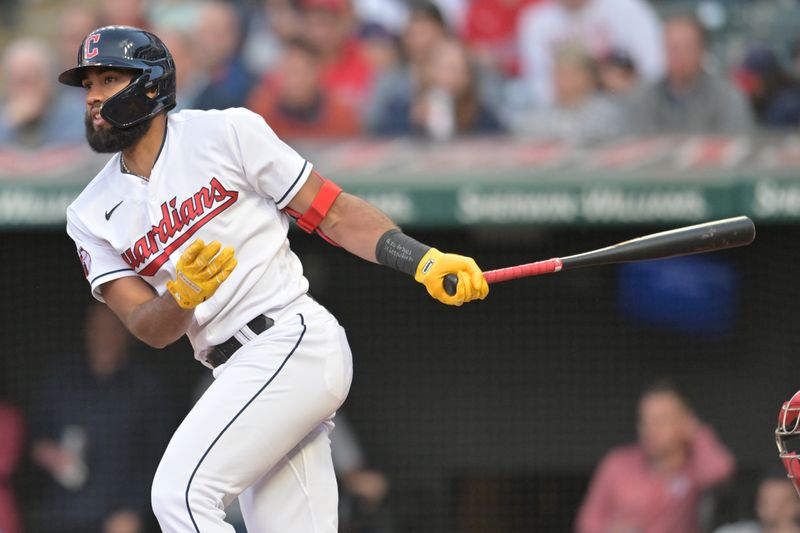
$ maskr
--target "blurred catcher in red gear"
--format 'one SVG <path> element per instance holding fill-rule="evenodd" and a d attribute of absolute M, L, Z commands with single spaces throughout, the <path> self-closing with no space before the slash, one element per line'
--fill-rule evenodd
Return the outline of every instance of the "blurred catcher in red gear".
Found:
<path fill-rule="evenodd" d="M 776 442 L 782 462 L 799 495 L 800 495 L 800 457 L 797 450 L 798 436 L 800 436 L 800 391 L 798 391 L 786 402 L 781 407 L 778 418 L 778 426 L 775 432 Z M 792 445 L 791 449 L 788 445 Z"/>

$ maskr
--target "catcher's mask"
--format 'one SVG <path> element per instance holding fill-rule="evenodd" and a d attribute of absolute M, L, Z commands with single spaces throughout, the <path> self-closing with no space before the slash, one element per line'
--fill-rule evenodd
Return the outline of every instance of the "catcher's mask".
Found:
<path fill-rule="evenodd" d="M 797 451 L 800 434 L 800 390 L 793 395 L 789 401 L 783 403 L 778 416 L 778 426 L 775 432 L 776 442 L 781 460 L 799 495 L 800 495 L 800 456 Z"/>

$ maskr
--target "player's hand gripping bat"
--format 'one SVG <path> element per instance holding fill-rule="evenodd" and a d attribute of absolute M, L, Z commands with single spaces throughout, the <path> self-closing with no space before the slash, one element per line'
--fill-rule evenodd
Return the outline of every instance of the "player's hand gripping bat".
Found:
<path fill-rule="evenodd" d="M 485 279 L 490 284 L 526 277 L 563 271 L 584 267 L 659 259 L 708 252 L 748 245 L 755 239 L 755 226 L 748 217 L 740 216 L 671 230 L 644 236 L 607 247 L 575 255 L 541 261 L 484 272 Z M 455 294 L 458 280 L 455 275 L 449 274 L 443 282 L 447 294 Z"/>

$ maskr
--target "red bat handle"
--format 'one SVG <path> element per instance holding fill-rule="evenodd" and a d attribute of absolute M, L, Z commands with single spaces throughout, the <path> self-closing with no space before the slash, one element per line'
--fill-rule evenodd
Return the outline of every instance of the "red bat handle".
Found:
<path fill-rule="evenodd" d="M 484 272 L 484 276 L 488 284 L 492 284 L 525 277 L 552 273 L 560 271 L 564 265 L 560 258 L 554 258 L 547 260 L 541 261 L 494 270 Z M 444 284 L 445 291 L 451 296 L 456 294 L 458 279 L 454 274 L 450 274 L 445 277 Z"/>
<path fill-rule="evenodd" d="M 541 261 L 484 272 L 484 276 L 488 284 L 497 283 L 519 278 L 552 273 L 562 270 L 563 262 L 559 257 L 547 260 Z"/>

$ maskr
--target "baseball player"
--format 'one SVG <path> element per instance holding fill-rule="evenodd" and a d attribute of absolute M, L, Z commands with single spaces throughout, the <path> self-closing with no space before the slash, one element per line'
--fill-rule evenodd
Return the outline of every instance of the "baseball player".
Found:
<path fill-rule="evenodd" d="M 351 353 L 343 330 L 331 314 L 307 295 L 308 283 L 286 237 L 291 216 L 305 232 L 317 232 L 356 255 L 412 275 L 436 299 L 451 306 L 486 297 L 489 287 L 473 259 L 440 252 L 405 235 L 380 211 L 321 177 L 304 158 L 278 139 L 262 118 L 245 109 L 169 112 L 175 105 L 175 67 L 169 51 L 154 34 L 131 27 L 111 26 L 92 31 L 79 46 L 77 66 L 60 74 L 59 82 L 86 90 L 86 137 L 94 151 L 115 154 L 67 210 L 67 231 L 74 241 L 93 295 L 111 308 L 134 335 L 154 347 L 163 347 L 187 334 L 199 361 L 212 369 L 215 381 L 176 430 L 161 460 L 152 487 L 152 508 L 166 533 L 229 533 L 234 530 L 223 521 L 225 507 L 238 496 L 250 532 L 335 532 L 337 528 L 337 495 L 329 443 L 333 415 L 347 396 L 352 378 Z M 460 280 L 453 296 L 443 290 L 443 278 L 451 273 Z"/>

